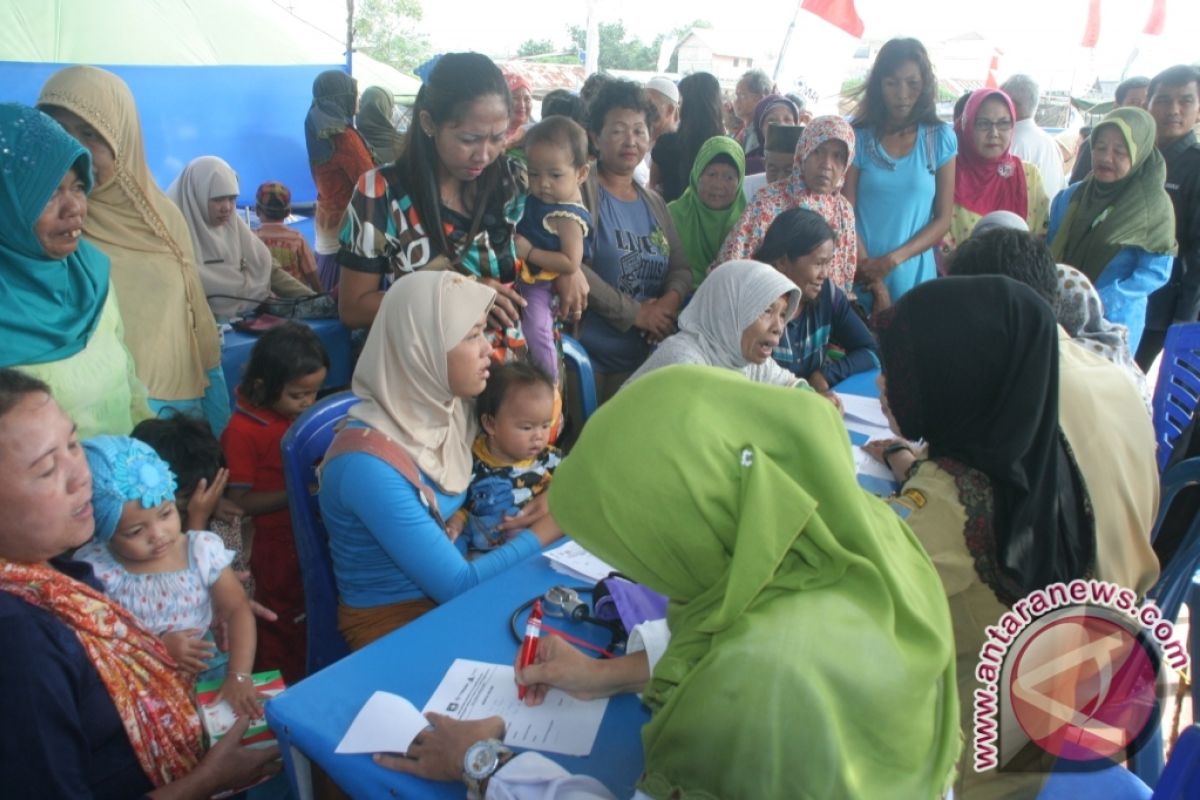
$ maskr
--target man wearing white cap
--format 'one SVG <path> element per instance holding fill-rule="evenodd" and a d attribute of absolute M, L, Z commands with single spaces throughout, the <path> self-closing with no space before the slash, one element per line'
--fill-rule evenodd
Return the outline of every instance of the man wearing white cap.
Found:
<path fill-rule="evenodd" d="M 642 163 L 635 169 L 634 178 L 642 186 L 648 186 L 650 176 L 651 150 L 660 135 L 677 130 L 679 119 L 679 93 L 676 84 L 670 79 L 664 76 L 654 76 L 643 85 L 648 99 L 655 106 L 657 119 L 651 132 L 650 146 Z"/>

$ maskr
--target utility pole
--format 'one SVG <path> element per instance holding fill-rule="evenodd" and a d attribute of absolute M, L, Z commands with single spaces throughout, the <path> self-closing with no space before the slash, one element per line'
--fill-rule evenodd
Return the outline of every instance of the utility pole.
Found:
<path fill-rule="evenodd" d="M 353 43 L 354 35 L 354 0 L 347 0 L 347 18 L 346 41 L 346 70 L 348 74 L 352 74 L 352 69 L 353 65 L 352 58 L 354 47 Z"/>
<path fill-rule="evenodd" d="M 787 29 L 783 40 L 772 77 L 772 81 L 777 84 L 783 64 L 785 60 L 790 41 L 797 23 L 798 16 L 801 10 L 803 0 L 798 0 L 792 20 Z"/>
<path fill-rule="evenodd" d="M 587 0 L 587 15 L 585 45 L 585 77 L 589 77 L 598 71 L 599 41 L 599 22 L 597 14 L 597 0 Z"/>

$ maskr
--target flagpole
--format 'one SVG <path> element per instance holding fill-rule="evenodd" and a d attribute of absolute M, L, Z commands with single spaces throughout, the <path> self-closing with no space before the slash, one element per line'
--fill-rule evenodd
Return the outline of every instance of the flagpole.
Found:
<path fill-rule="evenodd" d="M 777 83 L 779 76 L 797 21 L 804 0 L 798 0 L 793 17 L 786 31 L 776 63 L 772 78 L 773 82 Z"/>

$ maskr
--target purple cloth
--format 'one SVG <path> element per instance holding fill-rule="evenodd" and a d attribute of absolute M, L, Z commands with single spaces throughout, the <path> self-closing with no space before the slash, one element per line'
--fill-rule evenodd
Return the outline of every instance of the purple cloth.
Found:
<path fill-rule="evenodd" d="M 340 267 L 337 261 L 337 253 L 323 254 L 315 254 L 318 276 L 324 292 L 332 292 L 338 285 L 340 274 Z"/>
<path fill-rule="evenodd" d="M 556 384 L 558 380 L 557 367 L 557 354 L 554 338 L 554 315 L 553 306 L 554 294 L 553 283 L 548 281 L 540 281 L 530 284 L 518 281 L 517 286 L 518 291 L 528 304 L 523 310 L 521 323 L 530 354 L 535 364 L 545 370 Z"/>
<path fill-rule="evenodd" d="M 665 618 L 668 602 L 668 598 L 640 584 L 617 577 L 611 577 L 605 581 L 622 624 L 626 631 L 632 631 L 637 625 L 647 621 Z"/>

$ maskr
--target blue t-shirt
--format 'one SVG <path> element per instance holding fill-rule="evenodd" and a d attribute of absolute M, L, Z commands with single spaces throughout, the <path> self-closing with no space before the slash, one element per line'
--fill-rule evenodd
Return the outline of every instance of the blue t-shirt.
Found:
<path fill-rule="evenodd" d="M 855 128 L 856 146 L 854 165 L 859 171 L 855 210 L 858 234 L 870 257 L 877 257 L 892 251 L 909 240 L 932 220 L 936 190 L 936 171 L 957 154 L 957 140 L 950 125 L 942 123 L 934 127 L 920 124 L 912 150 L 900 159 L 894 159 L 883 149 L 873 128 Z M 898 265 L 884 280 L 893 301 L 899 300 L 908 290 L 937 276 L 934 249 L 930 248 Z M 869 293 L 859 292 L 860 301 L 869 311 L 871 298 Z"/>
<path fill-rule="evenodd" d="M 879 367 L 876 343 L 868 328 L 855 312 L 842 290 L 827 279 L 816 299 L 805 303 L 800 313 L 785 326 L 784 334 L 773 352 L 774 361 L 799 377 L 805 377 L 819 369 L 831 386 L 854 374 Z M 844 349 L 844 357 L 835 360 L 827 358 L 829 345 L 836 345 Z"/>
<path fill-rule="evenodd" d="M 506 544 L 472 561 L 465 560 L 466 536 L 452 543 L 423 504 L 415 487 L 389 464 L 371 454 L 354 452 L 336 457 L 323 467 L 319 495 L 320 510 L 328 533 L 339 598 L 350 607 L 365 608 L 427 597 L 440 604 L 539 551 L 540 545 L 535 535 L 528 529 Z M 462 506 L 467 493 L 444 494 L 422 474 L 422 480 L 433 488 L 443 519 L 447 519 Z"/>
<path fill-rule="evenodd" d="M 616 197 L 601 186 L 599 190 L 599 219 L 592 269 L 606 282 L 624 294 L 639 301 L 660 297 L 668 265 L 667 240 L 648 205 L 640 199 L 625 201 Z M 649 355 L 649 347 L 638 330 L 619 331 L 595 314 L 587 314 L 584 319 L 580 338 L 596 370 L 603 373 L 616 373 L 634 371 Z"/>

